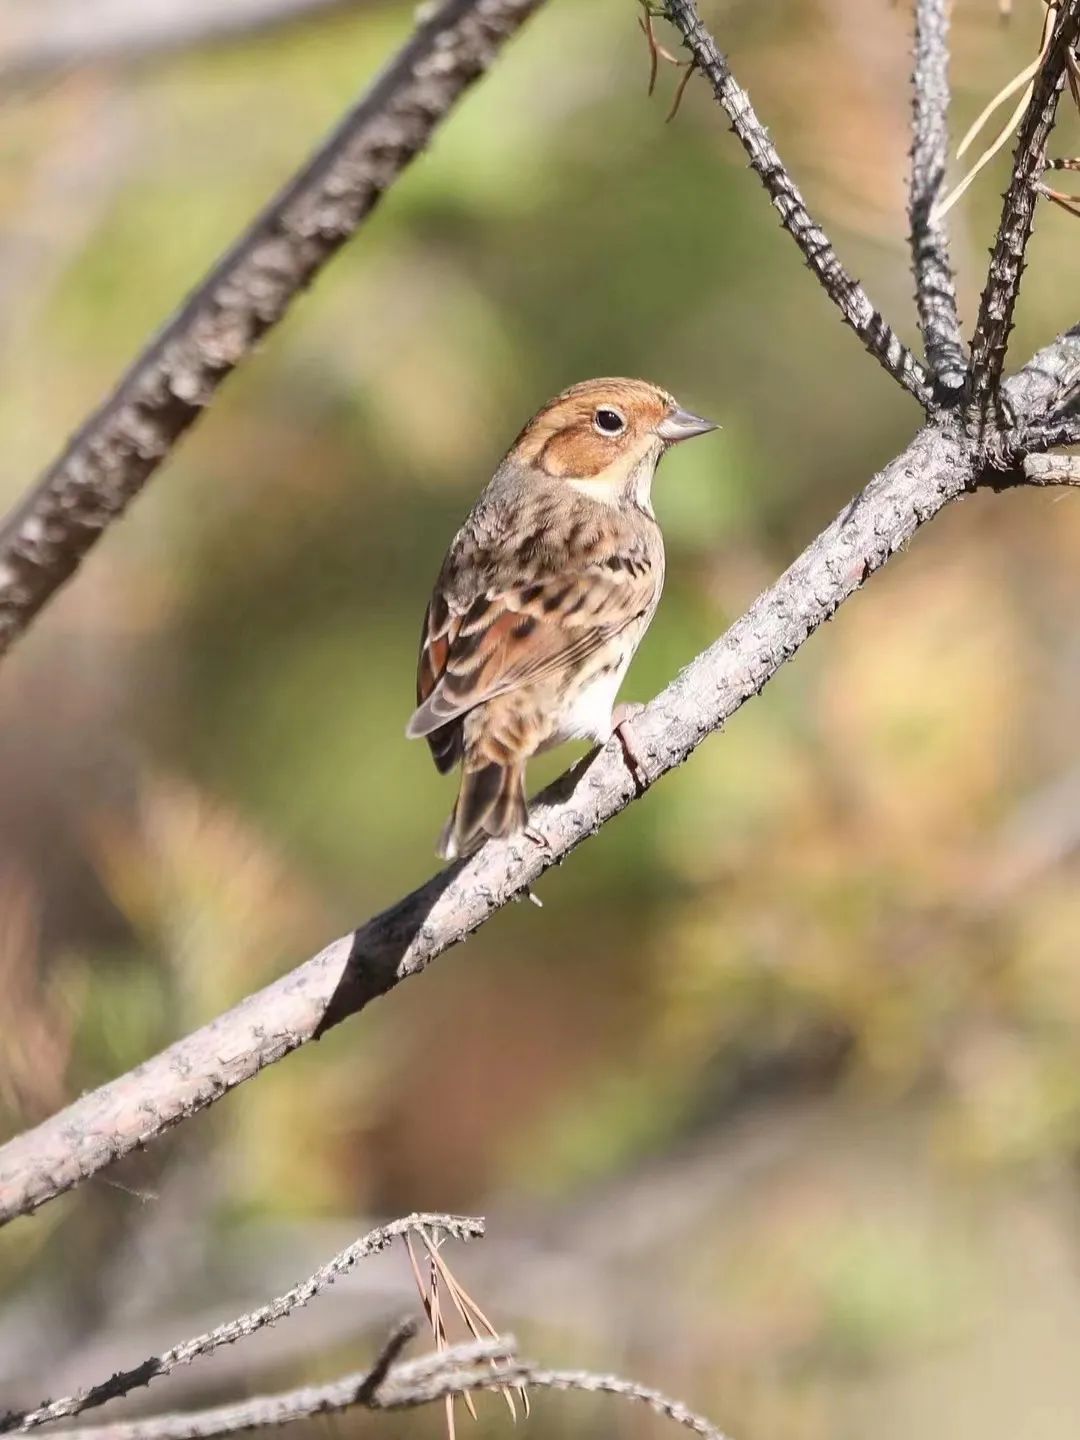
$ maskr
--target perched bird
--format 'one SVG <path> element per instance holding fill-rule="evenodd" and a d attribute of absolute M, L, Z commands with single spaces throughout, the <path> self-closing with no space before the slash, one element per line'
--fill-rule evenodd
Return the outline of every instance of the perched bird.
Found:
<path fill-rule="evenodd" d="M 537 752 L 572 738 L 604 743 L 627 717 L 614 702 L 623 677 L 658 605 L 665 572 L 664 542 L 651 504 L 651 484 L 657 464 L 669 446 L 718 428 L 713 423 L 681 408 L 668 393 L 639 379 L 597 379 L 575 385 L 544 406 L 520 433 L 450 545 L 424 617 L 417 677 L 417 707 L 406 728 L 408 738 L 425 737 L 440 773 L 462 762 L 461 789 L 437 850 L 447 860 L 468 853 L 487 837 L 504 835 L 527 824 L 525 777 L 527 760 Z"/>

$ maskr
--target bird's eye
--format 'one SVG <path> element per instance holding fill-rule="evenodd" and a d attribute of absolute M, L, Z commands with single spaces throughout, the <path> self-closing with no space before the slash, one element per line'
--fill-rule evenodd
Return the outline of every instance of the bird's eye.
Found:
<path fill-rule="evenodd" d="M 593 423 L 598 432 L 607 436 L 613 436 L 622 432 L 626 427 L 626 421 L 622 413 L 612 407 L 599 407 L 595 413 Z"/>

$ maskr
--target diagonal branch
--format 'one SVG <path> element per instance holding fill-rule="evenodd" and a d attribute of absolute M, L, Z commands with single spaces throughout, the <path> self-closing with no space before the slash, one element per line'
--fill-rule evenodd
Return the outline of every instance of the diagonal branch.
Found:
<path fill-rule="evenodd" d="M 665 16 L 679 29 L 697 67 L 709 78 L 716 99 L 730 118 L 732 128 L 769 195 L 785 229 L 791 235 L 817 279 L 842 316 L 883 368 L 927 409 L 933 406 L 930 380 L 920 362 L 901 341 L 872 302 L 860 283 L 845 270 L 822 228 L 811 218 L 802 196 L 754 110 L 749 97 L 736 80 L 727 61 L 697 13 L 694 0 L 663 0 Z"/>
<path fill-rule="evenodd" d="M 231 373 L 368 216 L 391 185 L 426 144 L 461 95 L 489 68 L 500 49 L 543 0 L 447 0 L 417 31 L 312 158 L 225 255 L 133 365 L 101 407 L 88 418 L 32 490 L 0 526 L 0 652 L 2 656 L 75 569 L 98 538 L 122 512 Z"/>
<path fill-rule="evenodd" d="M 981 302 L 971 352 L 971 418 L 984 429 L 997 396 L 1023 273 L 1026 249 L 1032 233 L 1038 183 L 1046 163 L 1046 147 L 1055 122 L 1058 102 L 1068 69 L 1069 53 L 1080 37 L 1080 0 L 1064 0 L 1047 53 L 1034 81 L 1032 96 L 1020 125 L 1010 184 L 1007 190 Z"/>
<path fill-rule="evenodd" d="M 177 1369 L 276 1323 L 305 1304 L 364 1259 L 387 1248 L 396 1237 L 434 1228 L 462 1241 L 484 1235 L 483 1219 L 426 1213 L 411 1215 L 377 1228 L 323 1264 L 312 1275 L 282 1295 L 249 1312 L 175 1346 L 78 1393 L 48 1402 L 30 1410 L 0 1414 L 0 1433 L 23 1434 L 39 1426 L 75 1416 L 127 1394 Z"/>
<path fill-rule="evenodd" d="M 381 1411 L 413 1409 L 462 1393 L 503 1389 L 508 1386 L 610 1395 L 642 1405 L 705 1440 L 727 1440 L 720 1430 L 684 1404 L 651 1387 L 610 1374 L 547 1369 L 516 1357 L 513 1339 L 475 1341 L 387 1368 L 384 1357 L 405 1332 L 399 1330 L 384 1347 L 380 1360 L 371 1370 L 322 1384 L 184 1414 L 166 1415 L 61 1432 L 65 1440 L 207 1440 L 249 1430 L 277 1427 L 300 1420 L 362 1408 Z"/>
<path fill-rule="evenodd" d="M 468 936 L 638 797 L 640 778 L 628 770 L 621 744 L 611 742 L 579 777 L 573 772 L 547 791 L 533 818 L 531 833 L 488 844 L 314 957 L 134 1070 L 84 1096 L 49 1120 L 0 1147 L 0 1224 L 26 1214 L 220 1099 L 222 1095 L 381 996 Z M 925 427 L 719 640 L 694 660 L 633 722 L 645 779 L 650 784 L 679 765 L 766 683 L 828 618 L 927 521 L 970 488 L 979 475 L 974 446 L 950 426 Z M 1080 380 L 1080 325 L 1037 356 L 1007 387 L 1010 406 L 1021 422 L 1038 419 Z"/>
<path fill-rule="evenodd" d="M 964 385 L 967 365 L 945 223 L 932 214 L 947 170 L 949 89 L 949 0 L 916 0 L 913 82 L 912 144 L 909 203 L 910 244 L 920 324 L 931 374 L 946 392 L 956 392 Z"/>

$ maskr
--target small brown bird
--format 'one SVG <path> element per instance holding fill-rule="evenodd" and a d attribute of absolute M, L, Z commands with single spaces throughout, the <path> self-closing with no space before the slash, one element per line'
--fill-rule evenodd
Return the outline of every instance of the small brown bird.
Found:
<path fill-rule="evenodd" d="M 713 423 L 681 408 L 669 394 L 639 379 L 597 379 L 575 385 L 544 406 L 519 435 L 450 545 L 425 615 L 417 675 L 417 706 L 405 734 L 426 739 L 440 773 L 462 761 L 461 791 L 437 848 L 444 859 L 466 854 L 487 837 L 504 835 L 526 825 L 525 763 L 537 752 L 572 738 L 604 743 L 627 717 L 614 701 L 628 666 L 657 608 L 666 564 L 662 537 L 651 503 L 651 484 L 658 462 L 669 446 L 718 428 Z"/>

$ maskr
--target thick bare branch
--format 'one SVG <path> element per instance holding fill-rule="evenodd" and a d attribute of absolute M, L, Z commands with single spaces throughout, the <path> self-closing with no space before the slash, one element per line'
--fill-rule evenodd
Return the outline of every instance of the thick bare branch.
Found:
<path fill-rule="evenodd" d="M 1080 456 L 1064 455 L 1033 454 L 1026 457 L 1024 463 L 1024 474 L 1028 483 L 1039 485 L 1058 485 L 1075 486 L 1080 485 Z"/>
<path fill-rule="evenodd" d="M 678 28 L 697 67 L 708 77 L 718 102 L 729 117 L 732 128 L 769 195 L 783 225 L 798 246 L 813 273 L 846 322 L 885 370 L 926 408 L 931 408 L 933 398 L 929 378 L 921 363 L 901 341 L 872 302 L 860 283 L 845 270 L 824 231 L 809 214 L 802 196 L 788 172 L 766 130 L 755 113 L 749 97 L 736 80 L 726 59 L 697 13 L 694 0 L 663 0 L 665 15 Z"/>
<path fill-rule="evenodd" d="M 613 1375 L 576 1370 L 551 1370 L 517 1358 L 512 1338 L 499 1341 L 475 1341 L 387 1369 L 382 1357 L 370 1371 L 348 1376 L 336 1381 L 186 1414 L 177 1414 L 61 1432 L 67 1440 L 206 1440 L 243 1431 L 275 1427 L 319 1415 L 335 1414 L 360 1407 L 383 1411 L 415 1408 L 467 1392 L 501 1390 L 508 1386 L 613 1395 L 641 1405 L 706 1440 L 727 1440 L 722 1431 L 684 1404 L 651 1387 Z M 384 1347 L 384 1356 L 401 1332 Z"/>
<path fill-rule="evenodd" d="M 948 153 L 949 67 L 949 0 L 916 0 L 911 163 L 909 205 L 910 243 L 920 325 L 932 377 L 947 394 L 959 392 L 965 382 L 967 359 L 962 336 L 945 222 L 932 214 L 946 173 Z"/>
<path fill-rule="evenodd" d="M 0 1415 L 0 1433 L 21 1434 L 45 1424 L 72 1417 L 124 1395 L 170 1373 L 179 1366 L 191 1363 L 281 1320 L 305 1304 L 364 1259 L 386 1248 L 396 1237 L 423 1230 L 441 1231 L 463 1241 L 484 1235 L 483 1219 L 442 1214 L 413 1214 L 377 1228 L 340 1252 L 292 1289 L 261 1306 L 207 1332 L 180 1343 L 81 1392 L 48 1402 L 30 1410 Z"/>
<path fill-rule="evenodd" d="M 1047 144 L 1055 122 L 1059 97 L 1066 78 L 1069 53 L 1080 37 L 1080 0 L 1064 0 L 1045 59 L 1035 77 L 1032 96 L 1020 125 L 1010 184 L 1007 190 L 972 343 L 971 360 L 971 399 L 973 420 L 984 429 L 996 401 L 1024 267 L 1025 254 L 1032 231 L 1037 194 L 1035 188 L 1045 167 Z"/>
<path fill-rule="evenodd" d="M 29 1212 L 213 1103 L 228 1091 L 365 1006 L 460 942 L 637 797 L 639 779 L 629 772 L 621 745 L 612 742 L 579 776 L 572 772 L 548 791 L 532 826 L 545 843 L 523 836 L 489 844 L 469 859 L 438 874 L 421 888 L 216 1020 L 0 1148 L 0 1223 Z M 819 626 L 927 521 L 977 479 L 976 453 L 965 437 L 946 426 L 930 426 L 884 469 L 729 631 L 682 672 L 633 722 L 649 784 L 680 764 L 769 680 Z M 1009 405 L 1022 422 L 1039 417 L 1080 381 L 1079 326 L 1039 354 L 1008 386 Z"/>
<path fill-rule="evenodd" d="M 129 370 L 107 401 L 82 425 L 65 450 L 0 528 L 0 656 L 6 651 L 76 568 L 99 536 L 121 513 L 211 399 L 219 386 L 372 211 L 388 188 L 427 142 L 463 92 L 486 71 L 501 48 L 543 0 L 449 0 L 423 24 L 304 168 L 261 214 Z"/>
<path fill-rule="evenodd" d="M 232 0 L 224 6 L 217 0 L 97 0 L 91 5 L 85 0 L 39 0 L 34 6 L 11 6 L 12 14 L 4 14 L 4 38 L 0 48 L 0 89 L 40 80 L 55 73 L 89 65 L 126 63 L 204 45 L 245 38 L 261 31 L 321 16 L 335 10 L 357 9 L 364 0 Z"/>

